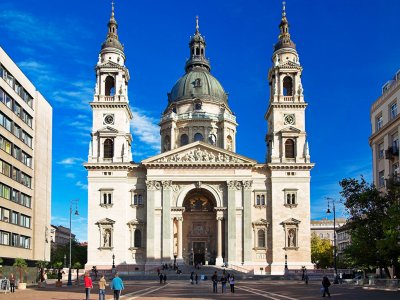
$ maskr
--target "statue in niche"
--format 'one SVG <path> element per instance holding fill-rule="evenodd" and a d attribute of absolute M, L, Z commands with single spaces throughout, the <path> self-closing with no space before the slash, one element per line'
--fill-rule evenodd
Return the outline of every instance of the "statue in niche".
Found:
<path fill-rule="evenodd" d="M 293 230 L 290 230 L 289 233 L 288 237 L 289 247 L 295 247 L 294 239 L 295 235 Z"/>
<path fill-rule="evenodd" d="M 109 247 L 111 246 L 110 239 L 111 235 L 110 230 L 109 231 L 108 229 L 104 231 L 103 240 L 103 247 Z"/>

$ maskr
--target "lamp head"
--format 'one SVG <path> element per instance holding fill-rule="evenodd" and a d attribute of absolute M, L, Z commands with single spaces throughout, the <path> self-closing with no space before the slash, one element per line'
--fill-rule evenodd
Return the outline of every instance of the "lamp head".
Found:
<path fill-rule="evenodd" d="M 331 212 L 330 208 L 328 207 L 327 211 L 325 212 L 328 214 L 332 213 Z"/>
<path fill-rule="evenodd" d="M 77 209 L 75 212 L 75 215 L 79 215 L 79 213 Z"/>

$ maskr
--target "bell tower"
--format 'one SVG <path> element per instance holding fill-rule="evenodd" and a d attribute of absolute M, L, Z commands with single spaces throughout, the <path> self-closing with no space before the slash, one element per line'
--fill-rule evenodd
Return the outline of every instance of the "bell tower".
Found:
<path fill-rule="evenodd" d="M 304 99 L 301 77 L 302 71 L 295 43 L 291 39 L 286 12 L 285 2 L 283 2 L 282 18 L 279 26 L 280 30 L 278 41 L 275 45 L 272 57 L 272 66 L 268 73 L 270 92 L 269 106 L 265 117 L 268 123 L 268 131 L 266 137 L 267 149 L 266 160 L 269 173 L 271 205 L 267 217 L 272 222 L 271 243 L 271 253 L 272 257 L 271 274 L 281 274 L 285 268 L 296 269 L 304 266 L 308 268 L 312 267 L 311 261 L 310 230 L 310 171 L 314 165 L 310 160 L 308 145 L 306 137 L 305 120 L 305 112 L 307 105 Z"/>
<path fill-rule="evenodd" d="M 130 122 L 132 119 L 132 113 L 129 106 L 128 95 L 128 82 L 130 78 L 128 70 L 125 65 L 125 59 L 124 48 L 119 40 L 117 31 L 118 25 L 115 18 L 114 7 L 114 3 L 112 3 L 112 10 L 110 19 L 108 23 L 108 30 L 106 38 L 102 45 L 97 64 L 95 68 L 96 74 L 96 82 L 93 102 L 90 103 L 93 113 L 92 138 L 89 149 L 88 162 L 93 163 L 130 162 L 132 159 L 131 149 L 132 137 L 130 131 Z"/>

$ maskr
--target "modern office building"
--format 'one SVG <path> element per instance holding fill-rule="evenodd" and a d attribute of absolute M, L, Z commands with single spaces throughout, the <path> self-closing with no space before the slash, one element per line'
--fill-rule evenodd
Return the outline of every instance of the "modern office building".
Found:
<path fill-rule="evenodd" d="M 0 46 L 0 255 L 7 264 L 12 263 L 14 258 L 23 258 L 29 261 L 50 260 L 51 178 L 52 138 L 52 107 Z"/>
<path fill-rule="evenodd" d="M 372 104 L 370 116 L 372 127 L 372 133 L 369 139 L 369 142 L 372 149 L 373 181 L 376 187 L 383 191 L 385 190 L 386 180 L 399 173 L 399 145 L 400 119 L 398 109 L 400 102 L 400 69 L 388 83 L 387 81 L 382 88 L 382 95 Z"/>
<path fill-rule="evenodd" d="M 53 232 L 52 245 L 53 247 L 62 246 L 68 244 L 69 244 L 70 237 L 71 235 L 71 239 L 74 240 L 76 236 L 76 235 L 70 232 L 70 229 L 60 225 L 60 226 L 51 225 L 52 231 Z"/>
<path fill-rule="evenodd" d="M 229 105 L 228 96 L 221 84 L 211 73 L 210 61 L 206 57 L 206 43 L 197 23 L 194 34 L 189 41 L 189 58 L 185 64 L 185 72 L 171 89 L 160 121 L 161 153 L 137 163 L 132 162 L 130 122 L 134 122 L 128 99 L 128 84 L 130 74 L 125 64 L 125 53 L 117 33 L 118 28 L 113 9 L 108 25 L 107 37 L 102 45 L 96 68 L 96 82 L 93 100 L 90 104 L 93 114 L 92 137 L 90 143 L 88 161 L 85 165 L 88 172 L 88 259 L 86 270 L 95 265 L 100 269 L 110 268 L 115 259 L 116 268 L 121 272 L 129 270 L 152 270 L 164 262 L 190 265 L 199 263 L 221 265 L 226 264 L 239 270 L 266 274 L 283 274 L 287 265 L 290 269 L 311 268 L 310 227 L 310 172 L 312 168 L 306 136 L 305 98 L 301 81 L 302 69 L 296 47 L 289 34 L 289 25 L 284 8 L 279 28 L 280 33 L 272 55 L 266 88 L 270 90 L 269 106 L 265 116 L 268 125 L 266 155 L 266 162 L 259 162 L 236 153 L 236 117 Z"/>

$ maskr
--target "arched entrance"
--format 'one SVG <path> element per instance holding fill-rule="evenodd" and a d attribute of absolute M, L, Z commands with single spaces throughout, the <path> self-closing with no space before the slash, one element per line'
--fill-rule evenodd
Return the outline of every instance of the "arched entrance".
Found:
<path fill-rule="evenodd" d="M 185 209 L 183 216 L 183 256 L 185 263 L 194 265 L 197 264 L 215 264 L 215 261 L 217 253 L 217 228 L 216 213 L 214 209 L 216 206 L 216 202 L 212 193 L 205 189 L 197 188 L 188 192 L 183 202 Z"/>

